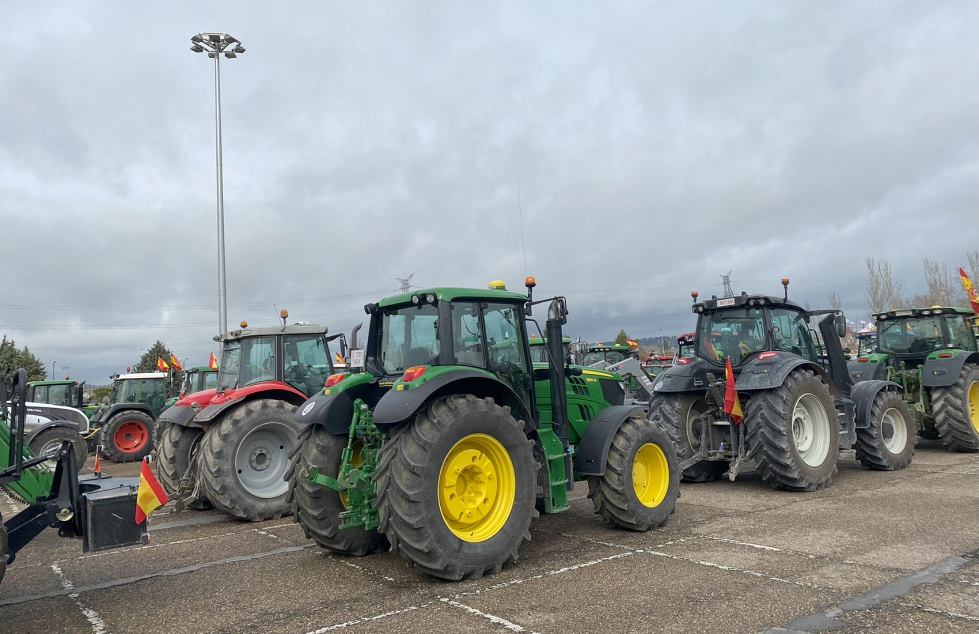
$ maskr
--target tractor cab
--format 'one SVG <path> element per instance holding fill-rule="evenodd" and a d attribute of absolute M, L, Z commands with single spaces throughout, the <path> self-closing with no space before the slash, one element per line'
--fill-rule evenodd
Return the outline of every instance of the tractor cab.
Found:
<path fill-rule="evenodd" d="M 27 384 L 27 401 L 35 403 L 41 403 L 82 409 L 84 407 L 82 387 L 85 383 L 79 383 L 67 377 L 63 380 L 52 380 L 32 381 Z"/>
<path fill-rule="evenodd" d="M 603 367 L 613 365 L 631 357 L 636 357 L 636 351 L 630 346 L 617 344 L 607 345 L 601 343 L 587 346 L 582 356 L 581 365 L 586 366 L 594 366 L 599 364 Z"/>
<path fill-rule="evenodd" d="M 677 337 L 678 350 L 674 359 L 674 366 L 678 363 L 684 364 L 689 363 L 689 359 L 696 357 L 696 333 L 691 332 L 683 334 Z"/>
<path fill-rule="evenodd" d="M 546 346 L 546 339 L 531 333 L 529 341 L 532 363 L 537 364 L 547 364 L 549 361 Z M 565 358 L 573 357 L 571 337 L 565 336 L 562 340 L 564 350 Z"/>
<path fill-rule="evenodd" d="M 859 333 L 855 336 L 857 340 L 858 347 L 857 352 L 857 358 L 867 357 L 869 355 L 877 352 L 877 332 L 871 332 L 869 333 Z"/>
<path fill-rule="evenodd" d="M 965 308 L 935 306 L 931 308 L 918 308 L 894 310 L 874 315 L 877 325 L 877 353 L 888 358 L 891 364 L 914 368 L 923 365 L 926 359 L 934 353 L 952 349 L 973 352 L 977 350 L 975 337 L 972 328 L 976 313 Z"/>
<path fill-rule="evenodd" d="M 180 390 L 181 395 L 189 394 L 206 390 L 215 389 L 217 386 L 217 370 L 213 369 L 208 366 L 187 368 L 184 372 L 184 378 Z"/>
<path fill-rule="evenodd" d="M 106 419 L 120 407 L 129 404 L 142 404 L 146 406 L 154 417 L 163 410 L 166 399 L 166 385 L 168 374 L 161 372 L 151 372 L 149 373 L 115 374 L 111 376 L 112 381 L 108 404 L 101 406 L 93 418 L 93 423 L 97 423 Z"/>

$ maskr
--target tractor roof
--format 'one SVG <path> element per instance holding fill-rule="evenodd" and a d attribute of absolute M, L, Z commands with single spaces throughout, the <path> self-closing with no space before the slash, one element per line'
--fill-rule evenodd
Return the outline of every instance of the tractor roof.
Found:
<path fill-rule="evenodd" d="M 77 383 L 75 380 L 69 379 L 61 379 L 59 380 L 44 380 L 32 381 L 28 382 L 28 386 L 40 386 L 63 385 L 73 385 Z"/>
<path fill-rule="evenodd" d="M 216 373 L 218 370 L 210 368 L 211 367 L 204 365 L 206 366 L 201 366 L 191 367 L 185 368 L 184 371 L 189 373 L 196 372 L 201 372 L 205 373 L 209 372 Z"/>
<path fill-rule="evenodd" d="M 531 334 L 528 342 L 530 346 L 539 345 L 543 345 L 547 342 L 546 338 L 541 338 L 536 336 L 536 334 Z M 562 343 L 571 343 L 571 336 L 562 336 Z"/>
<path fill-rule="evenodd" d="M 593 344 L 587 346 L 587 352 L 604 351 L 630 351 L 634 350 L 631 346 L 620 344 Z"/>
<path fill-rule="evenodd" d="M 382 299 L 378 304 L 379 309 L 399 305 L 412 304 L 412 295 L 421 295 L 434 294 L 439 301 L 452 301 L 468 299 L 476 299 L 490 301 L 523 302 L 527 300 L 526 295 L 502 289 L 482 289 L 451 287 L 436 287 L 425 289 L 421 289 L 408 293 L 403 293 Z"/>
<path fill-rule="evenodd" d="M 149 373 L 136 373 L 116 375 L 113 379 L 114 380 L 150 379 L 163 379 L 167 378 L 167 373 L 161 372 L 151 372 Z"/>
<path fill-rule="evenodd" d="M 959 314 L 969 316 L 973 316 L 977 313 L 970 309 L 958 307 L 954 307 L 933 306 L 926 308 L 905 308 L 892 310 L 873 314 L 874 320 L 889 319 L 912 316 L 916 317 L 940 314 Z"/>
<path fill-rule="evenodd" d="M 752 295 L 743 292 L 739 296 L 719 298 L 716 297 L 692 304 L 692 312 L 696 313 L 720 311 L 727 309 L 743 307 L 752 307 L 766 305 L 788 307 L 804 312 L 804 308 L 792 301 L 783 298 L 764 295 Z"/>
<path fill-rule="evenodd" d="M 224 340 L 229 341 L 252 337 L 297 334 L 326 334 L 328 327 L 312 324 L 299 325 L 275 326 L 270 327 L 254 328 L 246 326 L 237 330 L 229 331 Z M 221 341 L 221 334 L 214 337 L 215 341 Z"/>

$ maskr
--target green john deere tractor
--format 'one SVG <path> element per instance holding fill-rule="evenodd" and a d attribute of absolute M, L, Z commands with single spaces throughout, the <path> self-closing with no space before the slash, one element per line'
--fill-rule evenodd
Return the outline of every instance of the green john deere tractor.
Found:
<path fill-rule="evenodd" d="M 4 381 L 0 379 L 0 487 L 13 501 L 27 507 L 5 520 L 0 516 L 0 581 L 20 550 L 47 528 L 57 528 L 60 536 L 83 538 L 83 552 L 95 551 L 147 542 L 146 524 L 134 522 L 139 478 L 100 477 L 96 474 L 78 475 L 77 457 L 70 440 L 65 440 L 55 453 L 37 456 L 31 453 L 25 443 L 25 425 L 28 417 L 26 372 L 20 368 L 13 376 L 11 398 L 8 406 Z"/>
<path fill-rule="evenodd" d="M 116 462 L 128 462 L 140 460 L 152 451 L 156 434 L 156 419 L 165 407 L 168 375 L 162 372 L 113 375 L 109 403 L 101 406 L 90 422 L 99 432 L 96 436 L 103 447 L 101 455 Z"/>
<path fill-rule="evenodd" d="M 859 357 L 847 365 L 853 381 L 858 382 L 874 379 L 893 381 L 902 385 L 904 398 L 914 416 L 919 434 L 927 438 L 939 438 L 946 447 L 952 450 L 967 452 L 979 452 L 979 355 L 973 330 L 976 320 L 976 312 L 964 308 L 935 306 L 930 308 L 899 309 L 873 315 L 877 325 L 876 347 L 868 351 L 861 349 Z"/>
<path fill-rule="evenodd" d="M 595 511 L 607 522 L 640 532 L 661 526 L 675 508 L 679 481 L 673 446 L 663 427 L 646 419 L 642 407 L 593 400 L 594 409 L 571 407 L 567 395 L 576 382 L 600 391 L 605 373 L 593 376 L 565 365 L 562 329 L 567 313 L 564 297 L 532 301 L 533 278 L 527 278 L 528 295 L 507 291 L 500 281 L 486 289 L 437 288 L 391 297 L 365 307 L 371 319 L 366 351 L 350 350 L 350 372 L 329 377 L 324 390 L 299 407 L 295 417 L 305 425 L 288 474 L 294 518 L 317 544 L 335 553 L 361 555 L 391 547 L 414 567 L 434 577 L 455 580 L 499 572 L 506 563 L 515 561 L 539 506 L 548 514 L 570 509 L 568 494 L 575 480 L 587 480 Z M 548 364 L 535 369 L 530 357 L 527 328 L 533 305 L 548 302 L 547 327 Z M 540 390 L 546 384 L 550 405 Z"/>
<path fill-rule="evenodd" d="M 810 492 L 827 486 L 836 472 L 839 450 L 854 446 L 857 458 L 869 469 L 892 470 L 908 467 L 915 451 L 914 421 L 901 395 L 903 387 L 894 381 L 878 380 L 852 383 L 840 339 L 845 335 L 845 319 L 840 311 L 808 311 L 787 298 L 788 278 L 783 278 L 784 297 L 746 295 L 699 301 L 693 292 L 693 311 L 698 317 L 694 356 L 657 376 L 648 416 L 662 422 L 676 439 L 684 480 L 698 482 L 714 480 L 726 473 L 731 481 L 751 461 L 764 480 L 777 488 Z M 818 322 L 818 337 L 810 325 L 813 320 Z M 728 362 L 733 376 L 725 377 Z M 730 394 L 728 388 L 732 379 L 736 381 Z M 737 415 L 738 408 L 743 412 L 743 421 Z"/>

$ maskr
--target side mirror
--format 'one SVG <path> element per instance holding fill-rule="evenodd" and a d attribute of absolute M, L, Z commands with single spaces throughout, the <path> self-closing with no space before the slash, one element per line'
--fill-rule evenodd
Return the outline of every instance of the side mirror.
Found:
<path fill-rule="evenodd" d="M 837 333 L 840 338 L 844 338 L 846 335 L 846 323 L 845 318 L 841 315 L 837 315 L 835 322 Z"/>

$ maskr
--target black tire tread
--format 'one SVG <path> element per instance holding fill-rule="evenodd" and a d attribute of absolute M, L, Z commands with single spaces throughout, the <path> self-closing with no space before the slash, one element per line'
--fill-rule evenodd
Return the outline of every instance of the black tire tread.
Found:
<path fill-rule="evenodd" d="M 873 470 L 884 470 L 888 471 L 904 469 L 910 464 L 915 451 L 914 446 L 917 434 L 913 415 L 900 394 L 890 390 L 882 390 L 876 395 L 871 407 L 870 418 L 872 423 L 868 428 L 857 428 L 857 439 L 855 447 L 857 459 L 866 467 Z M 884 444 L 879 425 L 881 417 L 888 409 L 894 409 L 900 412 L 906 427 L 908 445 L 901 454 L 892 454 Z"/>
<path fill-rule="evenodd" d="M 193 444 L 199 434 L 206 433 L 201 429 L 172 424 L 163 431 L 157 445 L 156 475 L 165 492 L 172 498 L 179 494 L 181 482 L 190 464 L 184 464 L 184 456 L 190 453 Z M 197 494 L 185 497 L 183 503 L 187 508 L 198 510 L 208 510 L 212 507 L 198 478 L 196 485 Z M 200 450 L 194 456 L 193 460 L 199 461 Z"/>
<path fill-rule="evenodd" d="M 53 427 L 41 431 L 30 443 L 39 448 L 46 444 L 51 439 L 58 438 L 71 440 L 72 447 L 76 455 L 76 462 L 77 470 L 80 472 L 86 463 L 88 453 L 87 444 L 84 438 L 76 430 L 66 427 Z M 32 446 L 31 451 L 37 455 L 37 453 Z"/>
<path fill-rule="evenodd" d="M 606 470 L 604 476 L 593 476 L 588 478 L 589 490 L 588 497 L 592 500 L 595 512 L 607 523 L 636 531 L 646 531 L 661 527 L 675 510 L 679 489 L 679 470 L 675 452 L 671 450 L 674 444 L 668 433 L 656 422 L 637 415 L 625 420 L 613 438 L 607 459 Z M 651 439 L 664 451 L 668 462 L 670 481 L 665 499 L 654 509 L 647 508 L 636 498 L 632 481 L 632 466 L 641 436 L 650 434 L 644 432 L 646 426 L 652 426 L 656 431 Z"/>
<path fill-rule="evenodd" d="M 100 443 L 103 447 L 101 456 L 118 463 L 133 462 L 141 460 L 152 452 L 156 439 L 156 425 L 154 420 L 141 410 L 124 410 L 113 415 L 100 429 Z M 115 447 L 112 437 L 118 425 L 128 420 L 138 420 L 147 428 L 149 435 L 148 441 L 140 451 L 129 454 L 123 452 Z"/>
<path fill-rule="evenodd" d="M 979 378 L 979 368 L 976 364 L 966 363 L 960 372 L 959 378 L 953 385 L 946 387 L 935 387 L 930 389 L 931 403 L 937 432 L 943 444 L 950 450 L 973 453 L 979 451 L 979 435 L 974 430 L 969 420 L 967 397 L 967 386 Z"/>

